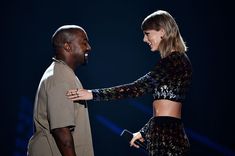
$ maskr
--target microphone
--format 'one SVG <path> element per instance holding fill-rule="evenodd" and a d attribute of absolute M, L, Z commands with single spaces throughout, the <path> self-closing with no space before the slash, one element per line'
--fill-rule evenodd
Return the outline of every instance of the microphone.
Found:
<path fill-rule="evenodd" d="M 132 133 L 126 129 L 124 129 L 120 135 L 121 136 L 130 142 L 133 137 L 133 133 Z M 143 142 L 139 141 L 141 140 L 136 140 L 134 143 L 136 144 L 141 148 L 147 151 L 147 145 Z"/>

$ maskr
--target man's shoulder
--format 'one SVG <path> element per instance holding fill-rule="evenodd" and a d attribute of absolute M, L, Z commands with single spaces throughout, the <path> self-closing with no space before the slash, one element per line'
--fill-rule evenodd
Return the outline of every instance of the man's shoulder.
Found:
<path fill-rule="evenodd" d="M 43 76 L 42 80 L 46 83 L 58 84 L 62 83 L 71 84 L 75 83 L 76 80 L 77 82 L 77 78 L 73 71 L 66 65 L 59 63 L 53 62 L 46 70 Z"/>
<path fill-rule="evenodd" d="M 74 77 L 75 75 L 73 71 L 71 70 L 73 69 L 71 69 L 65 65 L 60 63 L 52 62 L 52 64 L 48 67 L 44 73 L 45 76 L 50 77 L 56 78 L 57 77 L 63 78 L 64 77 L 68 78 L 69 77 Z"/>
<path fill-rule="evenodd" d="M 54 70 L 55 74 L 59 74 L 62 73 L 66 74 L 65 77 L 66 75 L 71 76 L 75 76 L 74 73 L 74 72 L 68 65 L 61 63 L 59 63 L 55 62 L 54 65 Z"/>

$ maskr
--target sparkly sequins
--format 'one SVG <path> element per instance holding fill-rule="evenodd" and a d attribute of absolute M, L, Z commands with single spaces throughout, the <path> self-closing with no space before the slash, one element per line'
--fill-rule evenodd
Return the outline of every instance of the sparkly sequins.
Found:
<path fill-rule="evenodd" d="M 153 70 L 148 73 L 142 77 L 132 83 L 117 86 L 109 88 L 95 89 L 92 90 L 93 96 L 93 100 L 97 101 L 104 100 L 113 100 L 125 98 L 130 97 L 136 97 L 144 95 L 146 93 L 152 93 L 154 100 L 162 99 L 166 99 L 179 102 L 183 102 L 185 99 L 186 92 L 191 82 L 192 74 L 192 69 L 190 61 L 185 53 L 176 52 L 172 52 L 170 55 L 160 60 Z M 139 131 L 147 142 L 148 146 L 149 156 L 183 156 L 188 152 L 189 148 L 189 143 L 182 124 L 181 119 L 180 121 L 175 118 L 165 117 L 165 119 L 162 117 L 154 117 Z"/>
<path fill-rule="evenodd" d="M 145 136 L 145 141 L 147 142 L 147 146 L 149 154 L 149 156 L 184 156 L 188 154 L 189 153 L 190 145 L 187 137 L 185 133 L 183 125 L 180 119 L 175 118 L 171 117 L 154 117 L 150 119 L 150 121 L 146 124 L 144 132 L 145 131 L 147 130 L 147 132 Z"/>
<path fill-rule="evenodd" d="M 186 54 L 177 52 L 172 52 L 168 57 L 161 59 L 154 69 L 142 77 L 132 83 L 117 86 L 109 88 L 97 89 L 92 90 L 93 96 L 93 100 L 97 101 L 104 100 L 113 100 L 125 98 L 130 97 L 136 97 L 144 95 L 146 93 L 152 93 L 154 99 L 166 99 L 174 101 L 181 102 L 185 99 L 185 95 L 191 81 L 192 73 L 191 65 L 189 60 Z"/>
<path fill-rule="evenodd" d="M 167 99 L 165 98 L 169 97 L 169 99 L 173 99 L 177 97 L 176 93 L 175 95 L 173 91 L 174 90 L 170 90 L 167 85 L 164 85 L 158 88 L 155 88 L 155 93 L 154 91 L 153 97 L 156 99 L 160 99 L 161 96 L 163 99 Z"/>

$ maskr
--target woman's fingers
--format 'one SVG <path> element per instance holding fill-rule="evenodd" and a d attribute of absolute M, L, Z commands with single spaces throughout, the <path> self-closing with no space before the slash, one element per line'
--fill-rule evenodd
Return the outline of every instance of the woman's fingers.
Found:
<path fill-rule="evenodd" d="M 82 89 L 72 89 L 68 91 L 67 91 L 66 95 L 73 95 L 78 94 L 78 92 Z"/>
<path fill-rule="evenodd" d="M 66 94 L 69 99 L 74 101 L 81 100 L 89 100 L 93 98 L 92 95 L 93 94 L 89 91 L 85 89 L 73 89 L 69 90 Z"/>
<path fill-rule="evenodd" d="M 139 133 L 141 132 L 136 132 L 138 133 L 134 133 L 133 136 L 132 140 L 130 142 L 130 146 L 135 146 L 133 147 L 139 148 L 139 145 L 135 144 L 136 139 L 137 140 L 140 140 L 142 143 L 144 140 L 141 134 Z"/>
<path fill-rule="evenodd" d="M 131 148 L 133 145 L 135 148 L 139 148 L 139 146 L 138 145 L 134 143 L 137 139 L 133 138 L 130 143 Z"/>
<path fill-rule="evenodd" d="M 78 98 L 80 97 L 79 92 L 80 89 L 71 89 L 73 90 L 69 90 L 66 94 L 68 98 L 69 99 L 73 101 L 81 100 Z"/>
<path fill-rule="evenodd" d="M 78 98 L 80 96 L 76 95 L 69 95 L 68 98 L 71 99 Z"/>

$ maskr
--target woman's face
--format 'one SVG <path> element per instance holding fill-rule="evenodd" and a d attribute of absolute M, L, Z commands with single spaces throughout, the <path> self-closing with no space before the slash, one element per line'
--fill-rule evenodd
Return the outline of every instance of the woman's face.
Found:
<path fill-rule="evenodd" d="M 157 51 L 159 47 L 160 41 L 161 43 L 162 37 L 163 37 L 165 33 L 163 29 L 158 30 L 160 31 L 154 30 L 145 30 L 143 31 L 144 35 L 143 41 L 147 43 L 150 47 L 151 51 Z"/>

